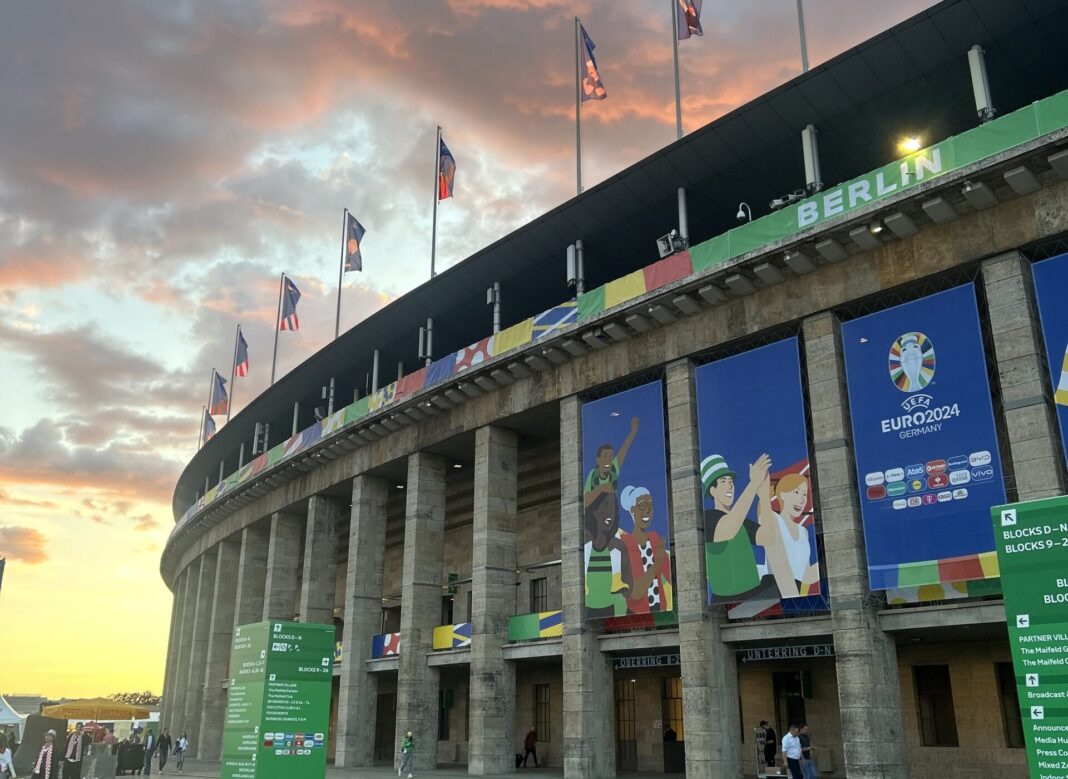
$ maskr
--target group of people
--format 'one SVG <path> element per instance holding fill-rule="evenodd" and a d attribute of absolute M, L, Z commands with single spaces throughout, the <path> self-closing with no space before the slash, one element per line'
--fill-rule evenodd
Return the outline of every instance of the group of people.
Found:
<path fill-rule="evenodd" d="M 818 779 L 818 768 L 813 755 L 813 747 L 809 727 L 806 722 L 790 725 L 781 742 L 783 761 L 783 766 L 787 768 L 791 779 Z M 758 746 L 762 745 L 764 762 L 767 767 L 772 768 L 776 766 L 776 758 L 778 751 L 778 744 L 775 729 L 766 721 L 761 721 L 757 729 Z"/>
<path fill-rule="evenodd" d="M 175 758 L 175 765 L 179 774 L 183 773 L 185 756 L 188 749 L 188 740 L 184 732 L 175 742 L 171 736 L 168 729 L 164 728 L 158 737 L 151 731 L 146 732 L 143 742 L 144 754 L 142 767 L 137 771 L 137 775 L 150 776 L 154 757 L 158 760 L 158 772 L 162 775 L 169 758 L 173 754 Z"/>
<path fill-rule="evenodd" d="M 46 731 L 43 744 L 40 748 L 31 768 L 32 779 L 57 779 L 61 762 L 63 766 L 63 779 L 81 779 L 83 761 L 92 740 L 80 722 L 68 735 L 61 756 L 56 749 L 57 732 L 51 729 Z M 164 729 L 158 738 L 149 730 L 143 740 L 144 759 L 138 775 L 150 776 L 154 754 L 158 755 L 159 771 L 161 775 L 173 748 L 179 775 L 182 773 L 185 753 L 188 748 L 188 740 L 184 734 L 174 743 L 168 731 Z M 109 728 L 103 738 L 103 742 L 121 755 L 128 748 L 141 743 L 137 733 L 132 733 L 120 743 Z M 0 779 L 16 779 L 10 751 L 4 738 L 0 737 Z"/>

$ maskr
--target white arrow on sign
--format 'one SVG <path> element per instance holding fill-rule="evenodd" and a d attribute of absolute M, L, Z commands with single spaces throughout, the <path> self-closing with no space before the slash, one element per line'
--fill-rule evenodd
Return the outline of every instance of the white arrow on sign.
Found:
<path fill-rule="evenodd" d="M 1036 674 L 1026 674 L 1026 687 L 1035 687 L 1039 686 L 1039 676 Z"/>
<path fill-rule="evenodd" d="M 1044 706 L 1031 706 L 1031 718 L 1034 720 L 1040 720 L 1044 719 Z"/>
<path fill-rule="evenodd" d="M 1016 618 L 1016 626 L 1019 628 L 1024 628 L 1029 627 L 1029 614 L 1018 614 Z"/>

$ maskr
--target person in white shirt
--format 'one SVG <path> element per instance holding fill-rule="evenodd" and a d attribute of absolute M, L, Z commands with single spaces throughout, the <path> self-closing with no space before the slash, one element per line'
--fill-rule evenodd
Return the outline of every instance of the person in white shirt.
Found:
<path fill-rule="evenodd" d="M 782 750 L 786 764 L 790 773 L 791 779 L 803 779 L 801 764 L 802 753 L 800 740 L 798 736 L 799 728 L 797 724 L 791 724 L 787 732 L 782 739 Z"/>
<path fill-rule="evenodd" d="M 6 736 L 0 735 L 0 779 L 15 779 L 15 773 L 13 764 L 12 753 L 8 745 Z"/>

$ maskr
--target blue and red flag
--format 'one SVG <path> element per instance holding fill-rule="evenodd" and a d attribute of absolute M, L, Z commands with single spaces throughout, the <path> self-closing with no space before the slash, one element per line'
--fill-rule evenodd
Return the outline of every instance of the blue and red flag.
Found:
<path fill-rule="evenodd" d="M 235 376 L 244 377 L 248 375 L 249 363 L 247 344 L 239 327 L 238 330 L 238 338 L 237 347 L 235 353 L 235 363 L 234 368 Z"/>
<path fill-rule="evenodd" d="M 365 228 L 360 223 L 351 213 L 347 213 L 345 223 L 345 254 L 344 271 L 362 271 L 362 257 L 360 247 L 365 232 Z"/>
<path fill-rule="evenodd" d="M 454 180 L 456 168 L 455 160 L 442 138 L 439 142 L 438 167 L 438 201 L 443 200 L 453 196 Z"/>
<path fill-rule="evenodd" d="M 703 36 L 703 31 L 700 21 L 700 17 L 702 5 L 702 0 L 675 0 L 678 6 L 676 15 L 678 40 L 688 39 L 692 35 Z"/>
<path fill-rule="evenodd" d="M 220 415 L 228 413 L 228 404 L 229 404 L 227 392 L 225 388 L 226 381 L 216 370 L 213 374 L 213 378 L 210 396 L 210 400 L 209 413 L 213 415 Z"/>
<path fill-rule="evenodd" d="M 581 61 L 578 76 L 580 80 L 580 91 L 581 101 L 594 100 L 602 100 L 606 98 L 607 94 L 600 75 L 594 55 L 595 45 L 580 22 L 579 27 L 581 35 Z"/>
<path fill-rule="evenodd" d="M 202 424 L 202 439 L 205 444 L 216 432 L 216 426 L 213 418 L 207 409 L 204 409 L 204 418 Z"/>
<path fill-rule="evenodd" d="M 296 310 L 297 303 L 301 297 L 301 293 L 293 281 L 287 277 L 284 277 L 282 303 L 280 330 L 299 330 L 299 320 Z"/>

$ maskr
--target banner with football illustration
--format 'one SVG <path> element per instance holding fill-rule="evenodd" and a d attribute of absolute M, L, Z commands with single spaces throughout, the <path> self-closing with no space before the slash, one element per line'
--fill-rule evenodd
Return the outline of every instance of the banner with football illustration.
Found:
<path fill-rule="evenodd" d="M 797 338 L 790 338 L 710 363 L 695 369 L 705 536 L 706 573 L 709 603 L 729 603 L 728 616 L 733 619 L 773 615 L 788 612 L 826 610 L 825 588 L 821 580 L 806 424 Z"/>
<path fill-rule="evenodd" d="M 662 381 L 656 380 L 645 385 L 582 404 L 584 543 L 585 618 L 606 620 L 634 615 L 648 615 L 672 611 L 674 595 L 669 514 L 663 392 Z"/>
<path fill-rule="evenodd" d="M 1053 395 L 1062 442 L 1062 451 L 1068 459 L 1068 253 L 1037 263 L 1032 267 Z"/>
<path fill-rule="evenodd" d="M 842 334 L 855 456 L 871 588 L 880 590 L 984 579 L 999 575 L 989 515 L 990 506 L 1005 503 L 1005 492 L 974 284 L 968 284 L 844 323 Z"/>

